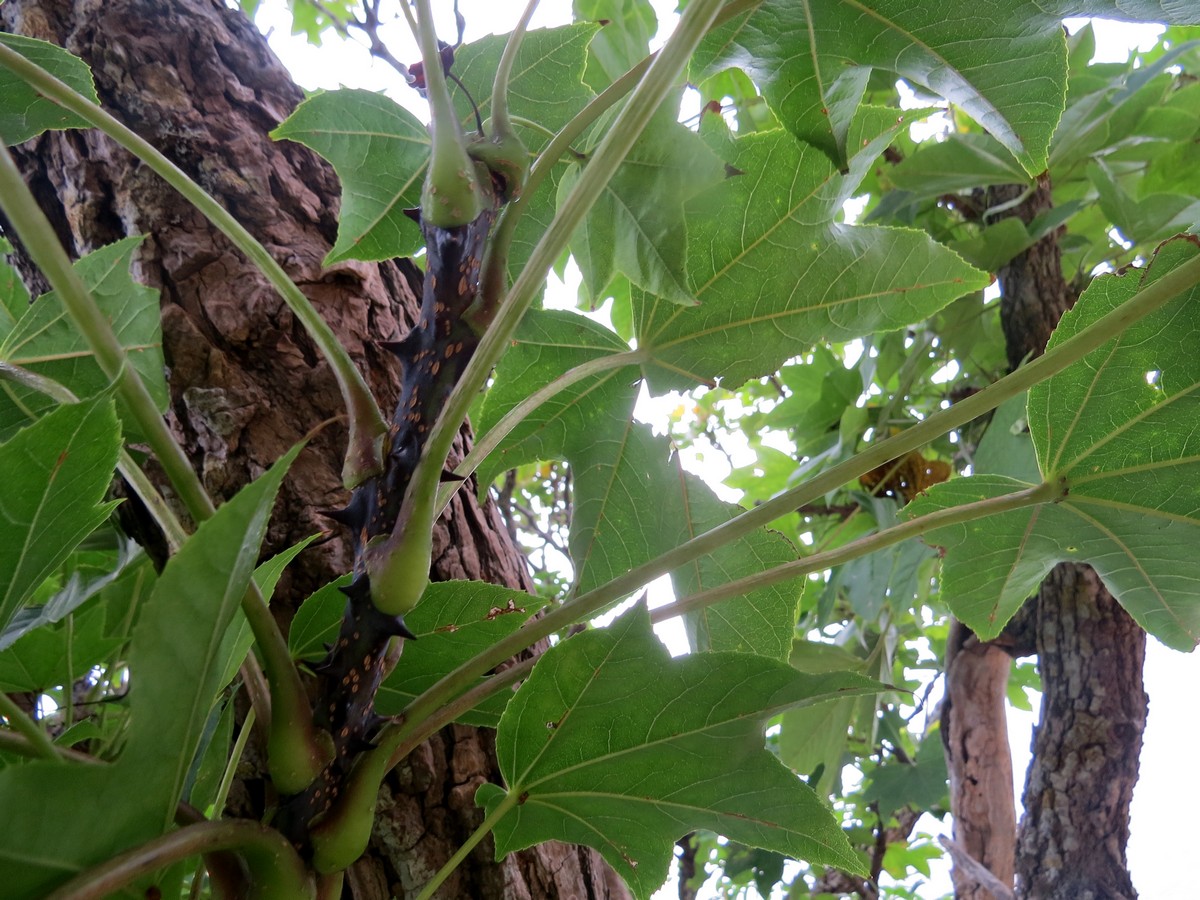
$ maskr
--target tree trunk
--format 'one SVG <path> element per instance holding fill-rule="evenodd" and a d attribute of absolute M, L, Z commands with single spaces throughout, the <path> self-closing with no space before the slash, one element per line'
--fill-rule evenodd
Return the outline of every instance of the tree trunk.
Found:
<path fill-rule="evenodd" d="M 338 184 L 330 168 L 298 144 L 272 142 L 266 134 L 296 106 L 302 96 L 249 21 L 217 0 L 10 0 L 0 7 L 0 27 L 64 45 L 91 65 L 104 106 L 166 154 L 232 211 L 275 255 L 354 355 L 385 410 L 394 402 L 398 379 L 392 359 L 374 341 L 402 336 L 415 319 L 420 276 L 410 263 L 320 265 L 335 236 Z M 15 149 L 18 163 L 70 254 L 76 257 L 130 234 L 146 234 L 134 277 L 161 290 L 163 338 L 171 392 L 168 421 L 216 501 L 230 497 L 310 430 L 342 413 L 335 380 L 279 296 L 224 238 L 160 179 L 96 131 L 51 133 Z M 492 732 L 453 725 L 422 746 L 384 784 L 370 850 L 348 874 L 344 896 L 360 898 L 406 897 L 428 880 L 483 819 L 472 798 L 479 783 L 498 779 Z M 507 898 L 625 897 L 626 888 L 593 851 L 551 843 L 495 863 L 486 840 L 439 893 L 440 897 Z M 434 578 L 476 579 L 528 589 L 525 565 L 491 504 L 479 506 L 470 487 L 460 492 L 434 534 Z M 339 477 L 346 436 L 343 425 L 324 427 L 299 457 L 282 489 L 263 553 L 273 554 L 326 527 L 316 512 L 345 504 Z M 282 580 L 271 607 L 285 628 L 300 600 L 351 566 L 347 544 L 335 539 L 303 553 Z M 261 756 L 230 792 L 230 813 L 259 818 L 265 803 Z M 18 251 L 17 264 L 35 294 L 46 287 Z"/>
<path fill-rule="evenodd" d="M 1015 874 L 1015 813 L 1013 773 L 1006 723 L 1007 685 L 1012 658 L 1000 647 L 978 640 L 965 626 L 954 620 L 948 637 L 945 663 L 946 691 L 942 714 L 942 736 L 946 752 L 955 845 L 977 865 L 971 866 L 955 863 L 952 872 L 956 900 L 1002 900 L 978 870 L 982 868 L 1003 886 L 1011 887 Z"/>
<path fill-rule="evenodd" d="M 1147 703 L 1141 681 L 1146 636 L 1109 594 L 1090 566 L 1058 565 L 995 646 L 1013 655 L 1024 655 L 1034 649 L 1025 633 L 1032 629 L 1042 680 L 1042 706 L 1023 798 L 1025 813 L 1016 840 L 1017 897 L 1041 900 L 1080 900 L 1135 897 L 1125 858 L 1133 786 L 1136 781 Z M 1001 315 L 1010 369 L 1042 353 L 1053 329 L 1077 296 L 1063 276 L 1056 232 L 1045 237 L 1000 269 Z M 983 742 L 994 754 L 965 763 L 950 753 L 951 780 L 968 778 L 982 767 L 1011 765 L 1006 743 L 1004 713 L 985 691 L 986 706 L 957 698 L 949 711 L 950 735 L 968 730 L 993 737 Z M 978 834 L 998 834 L 1010 820 L 1009 813 L 980 804 L 954 807 L 955 828 Z M 1026 223 L 1052 207 L 1050 183 L 1043 177 L 1032 194 L 1010 212 Z M 956 664 L 947 668 L 948 696 L 966 698 Z M 1016 198 L 1023 188 L 1011 185 L 990 191 L 989 206 Z M 985 861 L 975 847 L 967 849 L 976 860 Z M 959 893 L 974 900 L 987 895 Z"/>
<path fill-rule="evenodd" d="M 1142 682 L 1146 634 L 1118 604 L 1090 567 L 1061 563 L 1044 582 L 1037 597 L 1038 653 L 1043 685 L 1043 702 L 1023 797 L 1025 812 L 1018 838 L 1019 896 L 1039 900 L 1122 900 L 1137 897 L 1127 868 L 1126 850 L 1129 834 L 1129 809 L 1137 773 L 1148 704 Z"/>

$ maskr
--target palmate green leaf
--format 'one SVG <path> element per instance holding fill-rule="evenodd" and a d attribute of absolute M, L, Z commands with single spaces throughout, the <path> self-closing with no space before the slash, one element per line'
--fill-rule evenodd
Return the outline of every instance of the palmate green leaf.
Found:
<path fill-rule="evenodd" d="M 297 450 L 293 451 L 215 512 L 168 564 L 136 628 L 129 659 L 131 720 L 125 751 L 115 764 L 102 766 L 36 762 L 0 770 L 0 807 L 7 811 L 8 827 L 0 831 L 0 883 L 12 898 L 46 897 L 53 888 L 90 866 L 170 828 L 178 799 L 218 685 L 214 652 L 248 583 L 279 484 Z"/>
<path fill-rule="evenodd" d="M 1195 548 L 1200 540 L 1200 461 L 1193 424 L 1200 413 L 1200 320 L 1195 311 L 1200 289 L 1193 287 L 1091 354 L 1030 391 L 1028 420 L 1044 479 L 1065 484 L 1069 493 L 1060 502 L 1001 514 L 982 521 L 934 530 L 926 539 L 945 548 L 942 591 L 955 615 L 983 637 L 994 637 L 1055 563 L 1062 561 L 1084 562 L 1094 567 L 1112 593 L 1140 625 L 1169 646 L 1190 651 L 1200 639 L 1200 573 Z M 1179 239 L 1164 245 L 1149 268 L 1096 278 L 1060 324 L 1048 346 L 1055 346 L 1128 299 L 1144 285 L 1200 253 L 1193 240 Z M 977 476 L 936 486 L 908 507 L 911 516 L 1028 487 L 1026 483 L 998 476 Z"/>
<path fill-rule="evenodd" d="M 599 299 L 617 269 L 633 283 L 667 302 L 694 306 L 686 275 L 687 231 L 684 210 L 685 201 L 721 180 L 721 163 L 694 132 L 680 125 L 669 101 L 653 119 L 572 237 L 570 247 L 583 276 L 584 287 L 593 303 Z M 559 185 L 560 198 L 566 196 L 582 174 L 582 166 L 572 166 Z"/>
<path fill-rule="evenodd" d="M 800 4 L 785 0 L 768 0 L 753 10 L 735 18 L 709 35 L 697 55 L 697 64 L 706 74 L 737 65 L 755 78 L 783 125 L 799 138 L 818 147 L 840 165 L 845 163 L 847 131 L 873 68 L 893 71 L 960 106 L 1013 153 L 1031 176 L 1045 169 L 1049 142 L 1063 108 L 1067 67 L 1066 47 L 1061 22 L 1030 0 L 996 0 L 987 4 L 915 2 L 911 0 L 843 0 L 817 4 Z"/>
<path fill-rule="evenodd" d="M 672 459 L 669 443 L 632 419 L 639 383 L 629 367 L 605 371 L 565 389 L 522 421 L 481 467 L 480 480 L 486 485 L 499 471 L 539 459 L 566 459 L 571 465 L 574 488 L 570 548 L 578 590 L 587 591 L 732 517 L 737 510 L 718 500 L 707 486 L 685 474 Z M 502 415 L 534 391 L 583 362 L 629 349 L 625 343 L 601 326 L 573 313 L 534 311 L 525 317 L 515 343 L 501 362 L 478 421 L 481 435 L 491 429 Z M 782 658 L 790 645 L 797 591 L 783 583 L 723 602 L 691 616 L 689 625 L 700 649 L 742 650 Z M 762 529 L 672 574 L 677 596 L 682 597 L 796 558 L 794 549 L 781 535 Z"/>
<path fill-rule="evenodd" d="M 862 801 L 878 803 L 880 814 L 885 817 L 906 806 L 919 810 L 926 810 L 944 803 L 947 797 L 947 767 L 941 735 L 936 731 L 924 736 L 913 763 L 903 763 L 893 760 L 875 769 L 863 793 Z"/>
<path fill-rule="evenodd" d="M 597 422 L 585 438 L 565 451 L 574 478 L 573 511 L 569 544 L 579 592 L 590 590 L 731 519 L 741 508 L 722 502 L 704 482 L 684 471 L 666 439 L 654 435 L 649 427 L 616 412 Z M 800 590 L 795 579 L 745 593 L 686 615 L 685 624 L 693 649 L 745 652 L 782 660 L 790 648 Z M 762 528 L 721 547 L 670 573 L 675 596 L 680 599 L 794 560 L 797 551 L 781 534 Z"/>
<path fill-rule="evenodd" d="M 802 577 L 761 588 L 686 615 L 684 620 L 693 649 L 757 653 L 775 660 L 786 656 L 791 642 L 802 585 Z M 670 573 L 676 597 L 685 598 L 702 591 L 794 561 L 797 556 L 796 548 L 778 532 L 761 529 L 702 556 L 693 562 Z M 672 461 L 675 472 L 670 485 L 679 499 L 671 511 L 680 513 L 680 543 L 723 524 L 743 510 L 739 506 L 722 502 L 701 479 L 683 471 L 677 455 Z"/>
<path fill-rule="evenodd" d="M 0 67 L 0 142 L 9 145 L 19 144 L 36 136 L 49 129 L 87 128 L 89 123 L 46 98 L 8 69 Z M 95 103 L 99 103 L 90 69 L 83 60 L 54 44 L 21 35 L 0 32 L 0 42 L 46 70 Z"/>
<path fill-rule="evenodd" d="M 594 94 L 582 81 L 587 59 L 587 47 L 598 30 L 596 25 L 588 23 L 528 31 L 519 49 L 510 79 L 508 99 L 510 115 L 529 120 L 555 133 L 587 104 Z M 504 35 L 491 35 L 464 45 L 456 51 L 453 71 L 471 93 L 485 122 L 491 114 L 491 93 L 498 64 L 508 37 Z M 515 123 L 526 146 L 535 151 L 548 142 L 548 134 Z M 455 90 L 454 102 L 466 130 L 475 131 L 474 113 L 466 98 Z"/>
<path fill-rule="evenodd" d="M 740 172 L 689 203 L 689 280 L 699 308 L 684 309 L 634 290 L 635 324 L 639 347 L 654 355 L 645 372 L 651 391 L 685 390 L 718 378 L 731 390 L 751 378 L 775 372 L 783 362 L 820 340 L 844 340 L 922 320 L 954 299 L 986 285 L 989 278 L 920 231 L 836 224 L 842 197 L 842 179 L 821 152 L 797 143 L 789 134 L 778 131 L 730 139 L 718 133 L 710 138 L 729 164 Z"/>
<path fill-rule="evenodd" d="M 418 206 L 430 149 L 430 138 L 425 124 L 393 100 L 374 92 L 345 89 L 319 93 L 308 99 L 272 132 L 272 137 L 300 142 L 331 162 L 342 183 L 342 201 L 337 241 L 324 261 L 326 265 L 348 259 L 374 261 L 414 254 L 423 244 L 419 226 L 403 212 Z M 571 118 L 593 95 L 581 82 L 588 44 L 596 26 L 583 25 L 530 31 L 523 42 L 510 83 L 510 114 L 528 119 L 554 131 Z M 490 36 L 457 50 L 454 72 L 474 96 L 485 120 L 490 108 L 490 90 L 506 37 Z M 553 214 L 554 188 L 545 186 L 531 202 L 547 222 Z M 465 97 L 455 98 L 466 131 L 475 131 L 475 116 Z M 544 133 L 521 128 L 522 137 L 532 150 L 547 141 Z"/>
<path fill-rule="evenodd" d="M 518 629 L 545 604 L 545 600 L 519 591 L 479 582 L 453 581 L 432 584 L 416 608 L 404 618 L 417 637 L 417 641 L 408 642 L 396 667 L 383 683 L 376 697 L 376 709 L 383 715 L 398 714 L 413 699 L 460 665 Z M 456 720 L 466 724 L 496 728 L 511 694 L 502 690 Z"/>
<path fill-rule="evenodd" d="M 890 179 L 896 187 L 910 192 L 918 199 L 975 188 L 1001 184 L 1024 183 L 1030 180 L 1009 151 L 989 134 L 968 133 L 952 136 L 941 142 L 929 141 L 921 144 L 916 152 L 904 159 L 889 172 Z"/>
<path fill-rule="evenodd" d="M 479 436 L 491 430 L 511 408 L 556 378 L 583 362 L 628 351 L 630 346 L 597 322 L 570 312 L 533 310 L 524 316 L 511 346 L 499 364 L 495 381 L 485 397 L 480 414 L 472 420 Z M 523 420 L 477 470 L 480 485 L 490 484 L 499 473 L 530 461 L 564 458 L 568 446 L 589 434 L 607 409 L 631 412 L 638 376 L 631 367 L 605 371 L 561 391 Z"/>
<path fill-rule="evenodd" d="M 588 66 L 583 80 L 596 91 L 601 90 L 649 54 L 649 43 L 659 28 L 653 5 L 647 0 L 572 0 L 572 11 L 576 20 L 604 23 L 590 44 Z"/>
<path fill-rule="evenodd" d="M 1097 191 L 1101 209 L 1126 238 L 1137 243 L 1154 241 L 1200 222 L 1200 198 L 1186 196 L 1175 192 L 1154 194 L 1135 199 L 1124 188 L 1104 162 L 1097 161 L 1088 166 L 1088 177 Z"/>
<path fill-rule="evenodd" d="M 503 714 L 497 737 L 497 751 L 506 787 L 482 785 L 475 798 L 490 814 L 503 802 L 515 803 L 493 829 L 498 856 L 547 840 L 563 840 L 595 847 L 642 899 L 650 896 L 665 880 L 674 840 L 691 830 L 707 829 L 744 843 L 858 873 L 865 871 L 839 826 L 814 793 L 764 748 L 763 724 L 773 713 L 837 697 L 873 693 L 879 686 L 854 674 L 804 675 L 783 663 L 743 654 L 710 654 L 672 659 L 653 635 L 646 610 L 640 604 L 607 628 L 582 633 L 548 650 Z"/>
<path fill-rule="evenodd" d="M 105 521 L 116 503 L 102 503 L 117 460 L 121 437 L 112 399 L 107 397 L 60 407 L 0 445 L 0 470 L 7 481 L 0 495 L 0 627 L 5 626 L 33 592 L 79 543 Z"/>
<path fill-rule="evenodd" d="M 165 411 L 169 399 L 164 370 L 158 291 L 133 281 L 129 274 L 133 256 L 144 238 L 133 235 L 91 252 L 73 266 L 106 318 L 160 411 Z M 109 384 L 85 339 L 77 330 L 55 292 L 49 292 L 34 302 L 0 343 L 0 359 L 56 381 L 80 397 L 94 396 Z M 4 383 L 0 383 L 0 432 L 20 424 L 54 406 L 48 397 Z M 141 434 L 135 420 L 118 405 L 127 440 L 138 441 Z"/>
<path fill-rule="evenodd" d="M 413 254 L 423 245 L 419 225 L 403 213 L 406 208 L 417 208 L 430 151 L 430 139 L 425 124 L 390 98 L 370 91 L 345 89 L 318 93 L 300 104 L 271 134 L 272 138 L 292 140 L 311 148 L 332 164 L 343 186 L 337 240 L 324 261 L 325 266 L 347 259 L 374 261 Z"/>

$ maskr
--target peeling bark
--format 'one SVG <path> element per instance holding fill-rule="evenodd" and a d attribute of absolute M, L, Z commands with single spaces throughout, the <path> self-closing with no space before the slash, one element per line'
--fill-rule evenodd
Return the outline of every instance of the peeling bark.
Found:
<path fill-rule="evenodd" d="M 1013 771 L 1006 724 L 1007 685 L 1012 659 L 1002 648 L 980 641 L 957 620 L 952 625 L 946 652 L 946 696 L 942 710 L 942 736 L 946 752 L 956 848 L 990 874 L 994 881 L 1011 889 L 1015 873 L 1015 813 Z M 957 855 L 952 872 L 956 900 L 1003 900 L 987 879 L 981 879 L 972 867 L 963 865 Z"/>
<path fill-rule="evenodd" d="M 299 144 L 272 142 L 266 134 L 296 106 L 302 96 L 251 24 L 216 0 L 9 0 L 0 7 L 0 27 L 62 44 L 91 64 L 103 104 L 215 195 L 276 257 L 347 346 L 385 410 L 394 402 L 399 379 L 392 359 L 375 341 L 403 337 L 416 319 L 418 273 L 407 261 L 321 267 L 336 234 L 337 181 L 330 168 Z M 277 293 L 225 239 L 155 175 L 96 131 L 51 133 L 14 149 L 19 165 L 73 258 L 133 233 L 149 235 L 135 262 L 134 278 L 161 290 L 164 348 L 172 393 L 167 421 L 216 501 L 229 498 L 314 427 L 341 414 L 340 396 L 333 376 Z M 369 853 L 348 872 L 343 896 L 364 900 L 407 896 L 443 864 L 483 818 L 472 799 L 477 785 L 497 778 L 493 732 L 454 725 L 435 736 L 390 776 L 380 795 L 379 813 Z M 494 862 L 486 840 L 437 896 L 485 898 L 624 898 L 628 890 L 593 851 L 552 843 Z M 434 535 L 434 577 L 441 580 L 471 578 L 528 590 L 528 571 L 492 504 L 478 505 L 470 484 L 456 496 Z M 346 437 L 344 425 L 335 422 L 316 434 L 285 480 L 263 551 L 271 555 L 326 527 L 315 511 L 345 504 L 339 476 Z M 271 608 L 284 628 L 305 596 L 350 567 L 349 547 L 337 539 L 305 551 L 284 575 Z M 260 754 L 253 746 L 230 798 L 229 814 L 260 817 L 268 800 Z M 18 252 L 18 266 L 34 294 L 46 289 L 39 275 Z M 464 429 L 455 452 L 461 454 L 470 434 Z"/>

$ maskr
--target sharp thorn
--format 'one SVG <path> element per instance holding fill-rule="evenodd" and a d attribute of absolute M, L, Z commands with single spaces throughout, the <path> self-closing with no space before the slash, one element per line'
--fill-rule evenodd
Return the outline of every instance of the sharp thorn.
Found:
<path fill-rule="evenodd" d="M 356 526 L 355 518 L 356 518 L 354 506 L 351 505 L 341 509 L 335 509 L 317 510 L 318 515 L 347 527 L 352 528 Z"/>
<path fill-rule="evenodd" d="M 353 735 L 349 739 L 346 746 L 349 751 L 356 753 L 360 753 L 372 750 L 377 749 L 378 745 L 371 741 L 357 735 Z"/>
<path fill-rule="evenodd" d="M 364 573 L 359 575 L 349 584 L 338 588 L 352 603 L 358 603 L 369 599 L 370 593 L 370 583 L 369 576 Z"/>
<path fill-rule="evenodd" d="M 419 349 L 420 336 L 414 331 L 399 340 L 387 340 L 379 341 L 378 344 L 404 361 L 410 361 Z"/>
<path fill-rule="evenodd" d="M 411 640 L 417 640 L 417 636 L 409 629 L 404 621 L 403 616 L 396 616 L 388 622 L 388 632 L 393 635 L 405 638 Z"/>

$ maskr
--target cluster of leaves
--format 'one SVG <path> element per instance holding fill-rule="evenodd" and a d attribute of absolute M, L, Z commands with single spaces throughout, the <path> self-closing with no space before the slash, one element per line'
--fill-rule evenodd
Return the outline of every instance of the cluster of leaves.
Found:
<path fill-rule="evenodd" d="M 1094 28 L 1086 23 L 1069 37 L 1066 109 L 1049 147 L 1048 174 L 1054 208 L 1029 224 L 987 207 L 989 188 L 1009 184 L 1030 192 L 1034 183 L 994 136 L 951 106 L 921 129 L 900 132 L 859 188 L 854 207 L 859 221 L 920 228 L 976 266 L 991 273 L 1047 235 L 1057 234 L 1065 279 L 1082 289 L 1095 273 L 1147 262 L 1160 240 L 1181 229 L 1197 230 L 1199 188 L 1190 177 L 1200 121 L 1198 29 L 1166 27 L 1156 43 L 1121 62 L 1097 63 Z M 735 389 L 696 390 L 672 411 L 670 436 L 685 453 L 725 459 L 731 468 L 724 484 L 742 492 L 742 505 L 753 506 L 997 380 L 1007 368 L 997 304 L 992 292 L 967 294 L 922 322 L 848 343 L 827 343 L 791 360 L 776 373 Z M 1027 533 L 1030 516 L 1009 525 L 1007 553 L 990 571 L 980 562 L 997 541 L 999 520 L 925 539 L 952 549 L 944 573 L 929 545 L 910 541 L 834 568 L 806 589 L 798 628 L 860 663 L 878 648 L 887 648 L 878 678 L 916 690 L 919 702 L 939 671 L 950 610 L 984 635 L 995 635 L 1055 560 L 1082 557 L 1081 540 L 1078 529 L 1056 520 Z M 853 764 L 862 775 L 844 790 L 837 779 L 822 784 L 853 822 L 885 830 L 892 811 L 909 808 L 940 813 L 944 807 L 944 779 L 924 781 L 919 768 L 922 758 L 942 768 L 937 730 L 926 736 L 911 728 L 930 720 L 909 700 L 910 726 L 895 731 L 895 708 L 817 729 L 808 721 L 778 718 L 780 757 L 799 772 Z M 1039 415 L 1053 434 L 1071 432 L 1070 402 L 1038 389 L 1027 414 L 1024 395 L 1004 404 L 989 418 L 949 432 L 926 448 L 927 462 L 965 474 L 991 474 L 1030 483 L 1057 471 L 1051 446 L 1035 451 L 1028 422 Z M 773 524 L 798 544 L 829 550 L 895 523 L 899 508 L 912 498 L 879 486 L 897 467 L 894 463 Z M 1195 619 L 1183 597 L 1160 588 L 1180 567 L 1177 553 L 1160 556 L 1158 538 L 1117 546 L 1091 548 L 1087 558 L 1147 562 L 1138 586 L 1127 586 L 1123 602 L 1137 615 L 1137 590 L 1150 592 L 1139 621 L 1183 650 L 1195 644 Z M 1137 396 L 1160 397 L 1159 366 L 1174 341 L 1146 336 L 1156 347 L 1137 374 L 1147 388 L 1131 384 L 1126 372 L 1112 378 L 1126 408 L 1117 422 L 1138 420 L 1148 408 Z M 906 511 L 913 516 L 965 500 L 967 485 L 982 486 L 979 478 L 937 488 Z M 1180 527 L 1173 511 L 1151 499 L 1120 511 L 1147 516 L 1143 534 Z M 1028 661 L 1016 665 L 1009 686 L 1010 703 L 1029 710 L 1028 689 L 1038 688 L 1036 668 Z M 1112 465 L 1109 498 L 1141 495 L 1129 476 L 1143 467 L 1127 456 Z M 914 791 L 874 807 L 877 781 L 905 771 Z M 1099 446 L 1117 426 L 1083 404 L 1077 420 L 1097 427 L 1083 447 Z M 872 102 L 899 108 L 902 97 L 893 78 L 867 87 Z M 736 95 L 722 81 L 723 101 L 744 123 L 759 98 Z M 1022 540 L 1042 534 L 1057 545 L 1016 552 Z M 737 865 L 721 862 L 726 884 L 737 885 Z M 902 845 L 892 845 L 885 870 L 897 878 L 905 872 L 890 865 Z M 900 84 L 908 104 L 924 85 Z M 924 861 L 912 860 L 907 875 L 928 874 Z M 1079 328 L 1068 318 L 1060 340 Z M 912 759 L 912 741 L 922 737 L 920 755 Z M 1092 456 L 1085 448 L 1066 459 Z M 1019 574 L 1002 592 L 997 584 Z M 1172 355 L 1177 373 L 1183 356 Z"/>
<path fill-rule="evenodd" d="M 1064 268 L 1082 282 L 1099 266 L 1148 261 L 1155 242 L 1198 219 L 1200 186 L 1180 181 L 1200 134 L 1197 46 L 1173 29 L 1154 50 L 1122 66 L 1091 66 L 1090 31 L 1063 40 L 1061 15 L 1106 13 L 1193 23 L 1198 16 L 1146 0 L 973 5 L 960 16 L 905 0 L 870 0 L 871 20 L 842 2 L 810 10 L 784 0 L 731 4 L 696 52 L 689 77 L 707 104 L 694 130 L 676 121 L 682 86 L 658 110 L 565 246 L 580 268 L 586 304 L 611 301 L 611 328 L 570 312 L 535 309 L 525 315 L 474 418 L 478 435 L 496 447 L 477 469 L 484 484 L 519 466 L 564 461 L 571 471 L 569 605 L 591 595 L 611 604 L 629 592 L 610 587 L 743 514 L 682 466 L 677 446 L 741 431 L 754 457 L 730 477 L 747 507 L 835 468 L 1003 373 L 994 309 L 983 297 L 991 272 L 1045 234 L 1066 226 Z M 1186 650 L 1199 639 L 1193 421 L 1196 283 L 1121 333 L 1102 317 L 1197 259 L 1196 242 L 1177 239 L 1136 271 L 1094 281 L 1054 338 L 1060 355 L 1101 327 L 1107 340 L 980 426 L 951 431 L 893 464 L 859 466 L 860 481 L 677 563 L 665 563 L 694 653 L 673 661 L 654 637 L 645 607 L 556 643 L 516 693 L 495 691 L 459 720 L 496 728 L 503 783 L 478 792 L 500 853 L 563 837 L 598 848 L 640 897 L 662 884 L 675 840 L 692 831 L 707 849 L 734 884 L 782 880 L 785 856 L 807 861 L 797 875 L 819 885 L 826 868 L 874 877 L 928 871 L 928 845 L 866 853 L 912 810 L 938 809 L 945 790 L 939 736 L 916 733 L 902 699 L 879 686 L 920 687 L 912 672 L 936 669 L 948 609 L 983 636 L 994 635 L 1056 560 L 1090 561 L 1144 628 Z M 224 776 L 237 762 L 230 691 L 251 641 L 237 604 L 253 580 L 265 597 L 298 547 L 253 569 L 287 456 L 189 536 L 160 573 L 122 543 L 104 498 L 114 467 L 138 466 L 121 446 L 140 437 L 140 420 L 122 405 L 53 293 L 29 305 L 10 269 L 0 269 L 1 465 L 13 474 L 0 521 L 0 675 L 4 688 L 55 699 L 59 711 L 34 724 L 106 764 L 21 761 L 38 742 L 30 735 L 1 749 L 0 803 L 27 816 L 1 839 L 0 879 L 22 897 L 169 830 L 180 800 L 220 816 Z M 529 33 L 513 66 L 508 105 L 542 177 L 513 207 L 508 270 L 515 279 L 604 148 L 620 104 L 590 113 L 647 51 L 654 20 L 643 0 L 576 3 L 580 23 Z M 430 149 L 425 124 L 382 95 L 347 89 L 310 97 L 274 133 L 320 152 L 343 179 L 340 229 L 327 261 L 386 259 L 419 251 L 419 232 L 402 210 L 417 205 Z M 398 713 L 531 620 L 541 602 L 484 584 L 435 584 L 406 621 L 415 634 L 377 699 L 381 714 Z M 81 259 L 75 267 L 159 405 L 165 402 L 155 293 L 128 278 L 134 238 Z M 8 144 L 77 122 L 0 69 L 0 137 Z M 1044 483 L 1051 488 L 1020 509 L 943 525 L 928 537 L 947 551 L 941 576 L 933 551 L 921 543 L 870 543 L 907 522 L 968 506 L 985 511 Z M 344 602 L 332 584 L 304 602 L 288 635 L 293 660 L 312 661 L 335 632 Z M 991 185 L 1027 184 L 1048 168 L 1055 192 L 1054 212 L 1027 225 L 979 207 Z M 915 143 L 908 128 L 929 114 L 900 109 L 896 76 L 955 105 L 942 140 Z M 719 604 L 686 601 L 817 553 L 854 549 L 878 549 L 808 579 L 800 569 L 755 581 Z M 476 98 L 486 98 L 506 39 L 491 36 L 459 48 L 454 71 Z M 656 434 L 632 414 L 640 389 L 694 392 L 671 437 Z M 50 46 L 2 34 L 0 41 L 93 95 L 86 66 Z M 547 158 L 548 133 L 571 133 L 569 153 Z M 844 763 L 856 760 L 866 778 L 854 789 L 841 785 Z M 867 196 L 858 224 L 845 219 L 846 200 Z M 37 813 L 72 807 L 70 827 Z"/>

